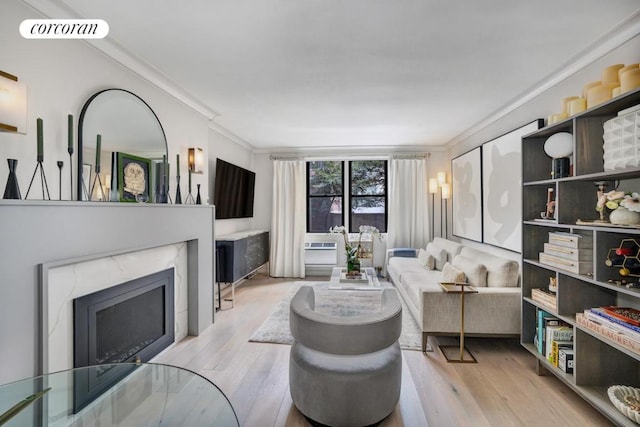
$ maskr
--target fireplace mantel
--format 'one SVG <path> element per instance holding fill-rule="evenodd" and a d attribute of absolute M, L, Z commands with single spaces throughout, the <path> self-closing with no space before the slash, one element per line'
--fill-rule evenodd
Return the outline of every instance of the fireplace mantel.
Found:
<path fill-rule="evenodd" d="M 188 263 L 188 333 L 196 336 L 213 323 L 213 290 L 214 266 L 213 261 L 214 207 L 206 205 L 176 205 L 43 201 L 26 201 L 0 200 L 0 272 L 0 339 L 2 343 L 0 347 L 0 384 L 39 374 L 41 365 L 40 330 L 40 288 L 42 280 L 42 266 L 62 263 L 71 259 L 95 258 L 107 254 L 129 253 L 145 249 L 186 242 Z"/>

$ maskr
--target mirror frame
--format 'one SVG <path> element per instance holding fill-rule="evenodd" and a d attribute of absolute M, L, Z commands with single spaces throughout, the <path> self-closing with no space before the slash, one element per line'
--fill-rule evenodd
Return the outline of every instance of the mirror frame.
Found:
<path fill-rule="evenodd" d="M 76 192 L 77 190 L 76 200 L 81 201 L 83 192 L 82 183 L 83 157 L 83 128 L 85 116 L 88 109 L 94 99 L 105 92 L 114 91 L 120 91 L 125 92 L 135 97 L 149 109 L 155 118 L 160 128 L 165 144 L 165 150 L 167 154 L 166 160 L 168 163 L 168 144 L 165 132 L 161 122 L 155 112 L 143 98 L 128 90 L 120 88 L 108 88 L 99 91 L 90 96 L 83 106 L 78 120 L 77 155 Z"/>

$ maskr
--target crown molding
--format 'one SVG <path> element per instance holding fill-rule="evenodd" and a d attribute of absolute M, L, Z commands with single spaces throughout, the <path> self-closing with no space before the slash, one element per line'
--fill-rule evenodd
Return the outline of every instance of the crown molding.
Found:
<path fill-rule="evenodd" d="M 80 40 L 95 48 L 106 57 L 125 68 L 204 116 L 209 120 L 220 115 L 198 100 L 183 89 L 150 64 L 137 58 L 122 46 L 108 36 L 104 39 L 86 39 Z M 46 18 L 65 19 L 84 19 L 66 5 L 48 0 L 21 0 L 26 4 Z"/>
<path fill-rule="evenodd" d="M 243 139 L 217 123 L 215 123 L 212 119 L 209 123 L 208 128 L 223 136 L 233 142 L 252 152 L 255 152 L 256 148 L 252 145 Z"/>
<path fill-rule="evenodd" d="M 476 133 L 502 118 L 581 70 L 640 34 L 640 9 L 629 17 L 605 33 L 595 41 L 567 61 L 555 71 L 509 102 L 503 107 L 495 111 L 444 145 L 447 149 L 451 149 L 455 146 Z"/>
<path fill-rule="evenodd" d="M 355 146 L 320 147 L 321 146 L 299 147 L 279 147 L 257 148 L 252 153 L 259 154 L 281 156 L 293 155 L 304 156 L 316 156 L 335 157 L 339 155 L 344 156 L 362 156 L 364 151 L 369 156 L 378 156 L 401 155 L 423 153 L 446 152 L 445 146 L 429 146 L 407 145 L 399 146 L 385 145 L 383 146 L 373 146 L 369 147 Z"/>

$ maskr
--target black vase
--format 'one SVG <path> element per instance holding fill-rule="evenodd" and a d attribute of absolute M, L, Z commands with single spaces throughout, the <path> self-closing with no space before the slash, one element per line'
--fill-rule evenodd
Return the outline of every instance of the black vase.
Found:
<path fill-rule="evenodd" d="M 202 204 L 201 200 L 200 189 L 201 184 L 197 184 L 197 192 L 196 203 L 197 205 L 201 205 Z"/>
<path fill-rule="evenodd" d="M 9 170 L 9 174 L 4 193 L 3 199 L 21 199 L 21 196 L 18 183 L 16 172 L 17 165 L 18 159 L 7 159 Z"/>
<path fill-rule="evenodd" d="M 180 178 L 181 177 L 177 176 L 177 184 L 175 200 L 175 204 L 182 204 L 181 190 L 180 187 Z"/>

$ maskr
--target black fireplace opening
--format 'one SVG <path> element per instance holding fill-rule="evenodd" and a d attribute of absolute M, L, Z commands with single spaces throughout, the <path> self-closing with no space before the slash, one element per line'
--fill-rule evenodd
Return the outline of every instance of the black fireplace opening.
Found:
<path fill-rule="evenodd" d="M 174 342 L 174 269 L 172 268 L 142 277 L 73 300 L 74 314 L 74 367 L 137 362 L 146 362 Z M 91 370 L 91 374 L 83 373 L 76 376 L 75 387 L 74 410 L 79 410 L 127 375 L 128 371 L 120 369 L 116 370 L 106 368 Z"/>

